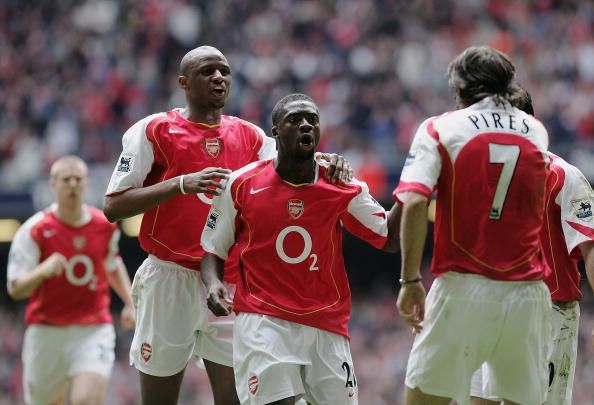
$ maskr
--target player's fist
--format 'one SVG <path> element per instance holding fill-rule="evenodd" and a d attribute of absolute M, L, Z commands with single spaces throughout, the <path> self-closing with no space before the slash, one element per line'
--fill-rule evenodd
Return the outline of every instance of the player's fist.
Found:
<path fill-rule="evenodd" d="M 226 316 L 232 313 L 233 309 L 233 301 L 228 291 L 222 282 L 218 280 L 214 280 L 211 284 L 207 286 L 208 291 L 207 302 L 208 307 L 214 315 L 219 316 Z"/>
<path fill-rule="evenodd" d="M 130 330 L 134 329 L 135 325 L 135 310 L 133 305 L 129 304 L 124 306 L 121 312 L 120 317 L 120 323 L 121 327 L 125 330 Z"/>
<path fill-rule="evenodd" d="M 397 300 L 397 308 L 400 315 L 408 325 L 412 327 L 414 333 L 418 333 L 422 330 L 422 326 L 420 325 L 424 318 L 425 304 L 425 290 L 423 284 L 418 282 L 401 286 Z"/>
<path fill-rule="evenodd" d="M 43 263 L 43 266 L 41 266 L 41 276 L 45 279 L 59 275 L 63 272 L 67 265 L 67 260 L 61 253 L 55 252 L 47 258 Z"/>
<path fill-rule="evenodd" d="M 185 175 L 180 180 L 180 192 L 187 194 L 205 193 L 215 195 L 220 195 L 231 172 L 231 170 L 215 167 L 209 167 L 201 171 Z"/>

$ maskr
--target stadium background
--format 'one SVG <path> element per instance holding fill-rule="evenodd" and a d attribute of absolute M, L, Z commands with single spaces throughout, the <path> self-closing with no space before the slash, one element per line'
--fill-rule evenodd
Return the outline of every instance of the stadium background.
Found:
<path fill-rule="evenodd" d="M 591 1 L 564 0 L 380 0 L 268 1 L 226 0 L 198 1 L 174 0 L 1 0 L 0 5 L 0 240 L 0 281 L 4 283 L 9 241 L 16 226 L 51 200 L 46 173 L 53 160 L 65 153 L 76 153 L 89 163 L 91 182 L 86 199 L 98 207 L 121 146 L 121 136 L 128 126 L 145 115 L 184 104 L 176 79 L 179 60 L 186 51 L 200 44 L 215 45 L 227 55 L 233 70 L 233 89 L 225 111 L 270 129 L 270 110 L 279 98 L 295 90 L 309 94 L 320 105 L 323 131 L 321 150 L 341 153 L 354 165 L 356 176 L 368 182 L 374 195 L 389 208 L 391 189 L 395 186 L 414 130 L 423 118 L 454 108 L 455 101 L 443 78 L 448 61 L 467 45 L 490 44 L 510 54 L 518 69 L 519 82 L 532 93 L 537 115 L 550 131 L 552 148 L 594 180 L 594 7 Z M 344 249 L 353 291 L 352 347 L 360 390 L 361 405 L 400 404 L 404 372 L 413 335 L 396 316 L 395 297 L 400 255 L 385 255 L 347 236 Z M 0 296 L 0 404 L 22 403 L 20 352 L 23 329 L 23 303 L 13 303 L 3 287 Z M 584 284 L 580 343 L 573 404 L 594 404 L 594 350 L 588 343 L 594 321 L 592 296 Z M 139 392 L 136 371 L 126 364 L 131 334 L 118 332 L 118 361 L 110 385 L 108 404 L 136 404 Z M 212 402 L 205 373 L 191 366 L 187 370 L 182 397 L 183 404 L 208 404 Z M 131 275 L 144 257 L 133 234 L 136 223 L 123 222 L 122 253 Z M 425 262 L 426 286 L 431 282 Z M 114 312 L 121 304 L 113 300 Z"/>

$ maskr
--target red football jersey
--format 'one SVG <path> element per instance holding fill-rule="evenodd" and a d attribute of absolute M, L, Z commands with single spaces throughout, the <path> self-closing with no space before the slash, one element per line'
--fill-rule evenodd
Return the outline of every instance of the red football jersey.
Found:
<path fill-rule="evenodd" d="M 26 311 L 26 324 L 43 324 L 61 326 L 84 324 L 100 324 L 112 322 L 110 311 L 110 295 L 106 272 L 118 270 L 115 261 L 118 251 L 119 232 L 114 224 L 109 223 L 100 210 L 92 207 L 85 207 L 85 222 L 80 226 L 74 227 L 61 222 L 56 216 L 52 208 L 40 212 L 31 218 L 19 229 L 11 245 L 8 268 L 8 284 L 20 275 L 31 270 L 55 252 L 61 253 L 67 259 L 68 265 L 61 275 L 46 279 L 30 296 Z"/>
<path fill-rule="evenodd" d="M 430 197 L 435 188 L 437 192 L 437 202 L 432 270 L 438 275 L 448 271 L 480 274 L 492 279 L 514 281 L 544 279 L 546 271 L 540 248 L 539 237 L 544 211 L 545 185 L 547 166 L 548 135 L 542 124 L 533 117 L 509 105 L 496 105 L 492 98 L 488 97 L 470 107 L 429 119 L 421 125 L 416 135 L 394 196 L 411 191 Z"/>
<path fill-rule="evenodd" d="M 169 112 L 152 115 L 138 122 L 124 134 L 122 153 L 114 171 L 106 195 L 121 193 L 131 188 L 146 187 L 180 175 L 200 171 L 208 167 L 220 167 L 235 170 L 255 161 L 274 156 L 276 152 L 275 140 L 266 136 L 260 128 L 248 122 L 235 117 L 222 115 L 220 124 L 212 126 L 196 123 L 185 119 L 178 108 Z M 198 270 L 203 251 L 200 245 L 200 235 L 212 201 L 210 197 L 204 194 L 176 196 L 145 213 L 142 220 L 139 238 L 142 248 L 159 259 L 174 262 L 187 268 Z"/>
<path fill-rule="evenodd" d="M 580 244 L 588 242 L 594 242 L 594 194 L 589 183 L 578 169 L 557 156 L 552 154 L 551 170 L 547 179 L 546 215 L 541 234 L 544 255 L 547 263 L 552 271 L 545 281 L 550 289 L 553 301 L 573 301 L 581 299 L 582 295 L 579 287 L 580 277 L 577 262 L 581 257 Z"/>
<path fill-rule="evenodd" d="M 387 239 L 387 218 L 385 210 L 371 197 L 365 184 L 356 181 L 341 185 L 330 184 L 322 174 L 327 169 L 317 166 L 315 182 L 309 184 L 295 185 L 282 180 L 275 170 L 273 159 L 252 164 L 232 174 L 225 192 L 215 199 L 202 235 L 202 243 L 205 250 L 227 260 L 229 250 L 234 244 L 241 250 L 239 263 L 240 273 L 234 298 L 235 312 L 248 312 L 264 314 L 348 336 L 348 322 L 350 314 L 350 291 L 342 254 L 342 227 L 378 248 L 383 247 Z"/>

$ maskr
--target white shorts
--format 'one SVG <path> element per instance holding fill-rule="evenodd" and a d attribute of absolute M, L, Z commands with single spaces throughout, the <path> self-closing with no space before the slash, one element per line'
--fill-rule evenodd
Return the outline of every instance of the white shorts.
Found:
<path fill-rule="evenodd" d="M 580 312 L 578 302 L 573 302 L 559 305 L 553 304 L 552 317 L 551 316 L 552 327 L 551 352 L 549 358 L 549 384 L 547 398 L 544 404 L 549 405 L 572 405 L 572 390 L 577 356 L 578 334 Z M 487 366 L 483 365 L 475 374 L 472 380 L 471 395 L 482 398 L 493 400 L 501 400 L 501 398 L 493 394 L 489 394 L 490 390 L 490 373 Z"/>
<path fill-rule="evenodd" d="M 551 307 L 550 294 L 544 282 L 512 282 L 496 281 L 477 275 L 448 272 L 435 280 L 427 297 L 425 318 L 422 332 L 415 337 L 408 363 L 405 384 L 410 388 L 418 388 L 426 394 L 455 399 L 459 405 L 469 404 L 471 377 L 484 361 L 490 367 L 494 392 L 501 397 L 525 405 L 541 405 L 544 400 L 548 381 L 547 361 L 548 343 L 550 339 L 550 321 Z"/>
<path fill-rule="evenodd" d="M 160 377 L 175 375 L 184 369 L 193 355 L 220 364 L 231 367 L 233 354 L 232 341 L 234 315 L 218 318 L 213 315 L 207 307 L 206 298 L 206 290 L 200 278 L 199 272 L 188 269 L 173 263 L 160 260 L 150 255 L 142 264 L 135 275 L 132 287 L 132 295 L 137 317 L 134 335 L 130 350 L 130 363 L 143 373 Z M 227 285 L 232 294 L 234 285 Z"/>
<path fill-rule="evenodd" d="M 240 313 L 237 318 L 234 333 L 234 370 L 237 390 L 241 404 L 260 405 L 295 396 L 297 400 L 304 398 L 308 402 L 321 405 L 354 405 L 358 403 L 357 386 L 348 339 L 338 334 L 264 315 L 249 313 Z"/>
<path fill-rule="evenodd" d="M 57 401 L 62 394 L 69 379 L 84 372 L 91 372 L 99 374 L 109 379 L 114 361 L 115 335 L 113 324 L 67 326 L 63 327 L 36 324 L 28 327 L 24 336 L 22 355 L 23 367 L 23 384 L 26 404 L 45 404 Z"/>

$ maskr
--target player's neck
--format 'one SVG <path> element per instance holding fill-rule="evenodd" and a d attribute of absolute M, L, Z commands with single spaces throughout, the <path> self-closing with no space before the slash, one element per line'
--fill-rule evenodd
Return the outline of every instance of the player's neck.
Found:
<path fill-rule="evenodd" d="M 285 181 L 294 184 L 301 184 L 312 183 L 315 179 L 315 163 L 313 158 L 305 160 L 297 160 L 285 158 L 279 155 L 275 162 L 275 169 L 278 175 Z"/>
<path fill-rule="evenodd" d="M 71 206 L 70 204 L 58 204 L 55 213 L 56 217 L 62 222 L 68 225 L 73 226 L 77 226 L 81 224 L 83 220 L 84 216 L 83 204 L 75 204 Z"/>
<path fill-rule="evenodd" d="M 189 106 L 184 109 L 182 116 L 188 120 L 196 123 L 200 123 L 208 125 L 216 125 L 220 124 L 222 113 L 222 108 L 214 109 L 208 109 L 198 108 Z"/>

